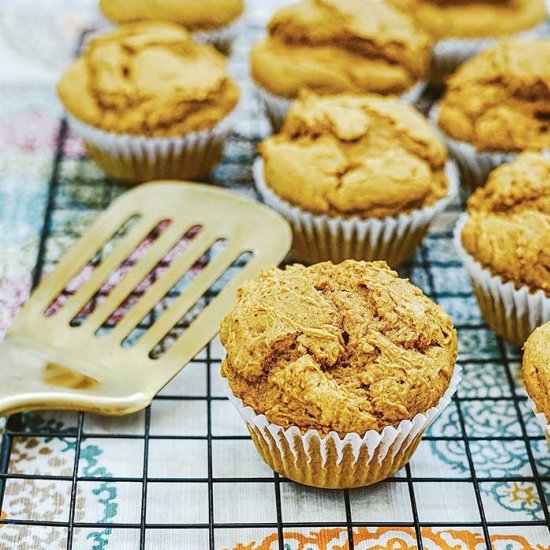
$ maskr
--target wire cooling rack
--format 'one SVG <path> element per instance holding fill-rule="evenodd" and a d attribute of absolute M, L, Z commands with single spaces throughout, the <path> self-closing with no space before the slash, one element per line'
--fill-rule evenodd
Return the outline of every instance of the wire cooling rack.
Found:
<path fill-rule="evenodd" d="M 270 471 L 255 452 L 248 435 L 221 390 L 219 372 L 222 351 L 216 339 L 158 396 L 144 413 L 121 419 L 102 419 L 86 414 L 26 414 L 9 417 L 2 439 L 0 461 L 0 537 L 0 548 L 222 549 L 399 548 L 550 548 L 550 520 L 547 502 L 550 486 L 550 464 L 546 443 L 526 403 L 526 396 L 517 378 L 521 352 L 494 335 L 482 321 L 468 278 L 453 249 L 450 229 L 463 206 L 458 200 L 441 216 L 415 257 L 399 271 L 450 312 L 459 333 L 463 383 L 452 404 L 431 428 L 408 466 L 391 478 L 373 487 L 347 491 L 321 491 L 297 485 Z M 104 177 L 77 147 L 65 119 L 60 120 L 33 280 L 35 286 L 91 219 L 126 188 Z M 257 143 L 269 131 L 258 100 L 250 86 L 246 70 L 247 44 L 261 32 L 252 23 L 233 55 L 232 71 L 243 87 L 240 123 L 210 181 L 255 197 L 251 173 Z M 17 545 L 30 532 L 36 533 L 32 547 Z M 36 448 L 49 459 L 46 464 L 32 458 Z M 425 96 L 420 105 L 426 109 L 433 98 Z M 383 539 L 388 546 L 374 546 Z"/>

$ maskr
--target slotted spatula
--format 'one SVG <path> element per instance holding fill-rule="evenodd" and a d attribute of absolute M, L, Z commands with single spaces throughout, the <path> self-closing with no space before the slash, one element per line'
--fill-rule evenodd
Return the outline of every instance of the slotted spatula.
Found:
<path fill-rule="evenodd" d="M 278 215 L 260 204 L 215 187 L 185 182 L 152 182 L 125 193 L 97 218 L 91 227 L 37 288 L 8 331 L 0 348 L 0 416 L 22 411 L 49 409 L 72 409 L 110 415 L 128 414 L 146 407 L 157 392 L 175 376 L 217 333 L 220 321 L 235 301 L 236 289 L 243 280 L 279 263 L 290 249 L 291 233 L 287 223 Z M 253 253 L 248 263 L 201 312 L 163 355 L 155 359 L 151 352 L 243 252 Z M 142 335 L 134 345 L 122 346 L 124 340 L 218 239 L 226 239 L 225 246 Z M 201 225 L 201 230 L 177 259 L 150 286 L 107 334 L 103 335 L 97 331 L 135 290 L 190 228 Z M 79 326 L 72 322 L 108 280 L 155 228 L 168 220 L 170 224 Z M 51 316 L 45 313 L 74 279 L 131 218 L 138 219 L 117 242 L 84 283 Z"/>

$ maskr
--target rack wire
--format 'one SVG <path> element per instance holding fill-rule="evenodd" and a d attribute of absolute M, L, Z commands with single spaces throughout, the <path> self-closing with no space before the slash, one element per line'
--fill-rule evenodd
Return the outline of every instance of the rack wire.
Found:
<path fill-rule="evenodd" d="M 526 397 L 517 378 L 519 351 L 493 335 L 482 321 L 466 274 L 452 249 L 450 228 L 464 205 L 458 200 L 445 212 L 425 240 L 418 254 L 399 271 L 452 313 L 459 334 L 464 383 L 445 417 L 433 426 L 423 441 L 431 453 L 426 467 L 416 467 L 416 457 L 400 472 L 375 488 L 326 492 L 304 489 L 276 474 L 254 467 L 252 474 L 244 475 L 241 468 L 220 473 L 219 460 L 236 461 L 224 452 L 247 456 L 251 438 L 239 429 L 232 431 L 220 420 L 219 407 L 226 413 L 228 401 L 216 389 L 221 354 L 218 343 L 212 343 L 193 361 L 194 379 L 200 381 L 202 391 L 187 393 L 185 383 L 167 387 L 139 419 L 137 432 L 120 420 L 101 430 L 87 414 L 77 414 L 67 426 L 54 421 L 38 425 L 33 415 L 15 415 L 9 418 L 0 445 L 0 510 L 13 481 L 62 483 L 68 488 L 63 519 L 45 519 L 31 514 L 0 519 L 0 527 L 57 529 L 63 531 L 60 548 L 97 548 L 80 534 L 106 530 L 106 541 L 117 532 L 129 537 L 133 548 L 233 548 L 224 538 L 225 533 L 253 533 L 256 538 L 272 532 L 276 538 L 273 548 L 284 550 L 287 534 L 293 530 L 341 529 L 343 548 L 355 549 L 361 529 L 391 527 L 410 535 L 419 549 L 425 548 L 428 529 L 462 529 L 478 533 L 482 548 L 500 548 L 493 536 L 503 530 L 519 533 L 535 528 L 538 539 L 550 544 L 550 520 L 547 501 L 550 484 L 550 469 L 544 450 L 546 443 L 526 407 Z M 56 259 L 52 243 L 76 238 L 82 227 L 68 229 L 60 220 L 68 216 L 85 219 L 111 202 L 125 187 L 94 170 L 86 156 L 71 154 L 69 126 L 64 118 L 60 121 L 33 280 L 34 287 Z M 212 182 L 255 197 L 251 173 L 257 142 L 268 133 L 258 98 L 250 92 L 246 70 L 246 43 L 235 52 L 232 70 L 245 89 L 240 125 L 228 144 L 223 161 L 212 175 Z M 117 518 L 88 521 L 79 506 L 80 488 L 88 483 L 131 486 L 138 507 L 131 521 Z M 74 451 L 71 471 L 64 473 L 20 472 L 15 465 L 15 449 L 25 441 L 61 439 Z M 100 441 L 104 448 L 121 444 L 141 450 L 125 457 L 138 465 L 134 475 L 120 475 L 105 471 L 82 472 L 82 456 L 93 441 Z M 539 508 L 532 515 L 488 512 L 491 497 L 486 486 L 513 483 L 532 488 L 530 495 Z M 159 475 L 155 462 L 160 444 L 202 449 L 205 467 L 190 473 Z M 508 444 L 525 448 L 524 466 L 507 470 L 502 462 L 493 469 L 480 467 L 480 449 L 487 445 L 505 448 Z M 158 430 L 158 413 L 165 405 L 188 415 L 199 409 L 205 412 L 203 428 L 183 431 L 172 413 L 170 429 Z M 428 490 L 451 499 L 461 489 L 474 496 L 450 509 L 457 519 L 438 518 L 427 502 Z M 455 446 L 456 460 L 445 473 L 434 472 L 439 447 Z M 189 493 L 188 506 L 205 507 L 196 516 L 174 512 L 178 499 L 170 486 Z M 373 513 L 371 500 L 387 491 L 385 518 L 378 510 L 371 519 L 364 517 L 365 506 Z M 254 508 L 261 501 L 274 512 L 259 518 Z M 161 532 L 169 530 L 179 545 L 171 546 Z M 261 31 L 250 25 L 247 30 L 248 43 Z M 506 429 L 498 430 L 501 423 L 490 420 L 500 414 L 506 419 Z M 493 388 L 478 384 L 480 376 L 492 379 Z M 420 103 L 426 109 L 434 98 L 426 95 Z M 165 507 L 157 511 L 159 486 Z M 229 499 L 220 497 L 221 488 L 228 489 Z M 239 499 L 248 504 L 239 513 L 238 506 Z M 487 422 L 475 423 L 478 415 L 485 416 Z M 321 510 L 330 508 L 333 518 Z"/>

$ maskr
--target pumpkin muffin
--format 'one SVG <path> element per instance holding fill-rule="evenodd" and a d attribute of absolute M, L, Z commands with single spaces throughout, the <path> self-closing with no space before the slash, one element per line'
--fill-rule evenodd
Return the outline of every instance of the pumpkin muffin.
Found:
<path fill-rule="evenodd" d="M 539 327 L 530 335 L 525 344 L 522 367 L 524 380 L 527 391 L 532 403 L 537 419 L 544 431 L 545 435 L 550 444 L 550 322 Z"/>
<path fill-rule="evenodd" d="M 530 29 L 544 22 L 547 16 L 544 0 L 390 0 L 390 2 L 406 12 L 426 31 L 436 40 L 440 40 L 448 38 L 477 38 L 506 37 Z"/>
<path fill-rule="evenodd" d="M 244 10 L 244 0 L 157 0 L 153 2 L 149 0 L 100 0 L 100 8 L 104 15 L 111 21 L 118 24 L 140 21 L 160 21 L 176 23 L 183 26 L 192 33 L 196 40 L 212 43 L 223 52 L 228 52 L 232 43 L 238 32 L 237 22 Z"/>
<path fill-rule="evenodd" d="M 256 183 L 265 201 L 289 220 L 294 231 L 294 252 L 297 259 L 311 263 L 324 260 L 341 261 L 348 258 L 373 260 L 382 258 L 395 267 L 414 252 L 436 214 L 444 208 L 457 184 L 451 167 L 446 174 L 447 151 L 434 130 L 419 112 L 409 105 L 385 97 L 342 94 L 321 97 L 312 92 L 303 92 L 293 104 L 281 133 L 263 141 L 260 146 L 261 159 L 255 165 Z"/>
<path fill-rule="evenodd" d="M 391 3 L 409 15 L 436 41 L 433 54 L 431 79 L 432 83 L 440 83 L 462 63 L 483 49 L 493 45 L 497 39 L 517 37 L 524 38 L 542 36 L 546 30 L 544 23 L 547 18 L 545 0 L 390 0 Z"/>
<path fill-rule="evenodd" d="M 166 177 L 184 178 L 204 176 L 218 160 L 223 142 L 230 129 L 228 116 L 237 104 L 239 91 L 226 72 L 226 58 L 210 45 L 195 43 L 182 27 L 167 23 L 149 22 L 123 25 L 112 32 L 93 39 L 78 59 L 65 71 L 58 85 L 59 96 L 72 119 L 73 125 L 83 138 L 92 157 L 112 176 L 136 181 Z"/>
<path fill-rule="evenodd" d="M 449 316 L 408 281 L 401 279 L 383 262 L 372 263 L 347 261 L 337 265 L 327 262 L 308 267 L 299 265 L 266 271 L 256 280 L 246 283 L 239 291 L 237 305 L 221 324 L 221 340 L 227 351 L 222 370 L 259 451 L 273 469 L 298 482 L 323 487 L 350 487 L 370 484 L 390 476 L 409 460 L 430 420 L 444 408 L 458 383 L 453 374 L 457 351 L 457 337 Z M 398 432 L 404 436 L 403 442 L 395 442 Z M 384 458 L 384 452 L 389 441 L 391 449 Z M 374 439 L 378 444 L 368 448 Z"/>
<path fill-rule="evenodd" d="M 468 215 L 460 222 L 457 236 L 459 249 L 472 278 L 480 306 L 488 325 L 500 335 L 520 346 L 535 327 L 550 319 L 550 159 L 534 153 L 523 153 L 514 162 L 501 166 L 492 172 L 485 187 L 478 188 L 468 201 Z"/>
<path fill-rule="evenodd" d="M 540 151 L 550 149 L 550 40 L 504 42 L 479 54 L 467 62 L 449 79 L 447 90 L 439 105 L 438 124 L 446 135 L 450 150 L 460 165 L 464 184 L 471 189 L 484 183 L 491 169 L 514 157 L 517 152 L 528 150 Z"/>
<path fill-rule="evenodd" d="M 276 129 L 280 127 L 288 109 L 290 100 L 296 97 L 301 88 L 308 88 L 320 94 L 330 94 L 346 92 L 359 93 L 377 93 L 387 95 L 417 94 L 418 84 L 426 75 L 431 51 L 431 42 L 427 35 L 416 27 L 408 17 L 385 3 L 369 0 L 302 0 L 278 11 L 269 22 L 267 38 L 255 45 L 251 53 L 251 73 L 265 100 L 268 112 Z"/>

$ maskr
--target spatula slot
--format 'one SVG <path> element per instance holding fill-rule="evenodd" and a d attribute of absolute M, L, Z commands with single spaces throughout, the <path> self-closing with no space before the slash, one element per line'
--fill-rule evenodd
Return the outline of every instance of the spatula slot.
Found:
<path fill-rule="evenodd" d="M 70 322 L 71 327 L 80 326 L 95 309 L 108 298 L 110 294 L 118 284 L 120 284 L 129 271 L 134 267 L 145 254 L 168 228 L 172 222 L 168 219 L 164 219 L 156 224 L 153 228 L 132 252 L 125 258 L 115 270 L 110 273 L 99 290 L 92 295 L 92 296 Z"/>
<path fill-rule="evenodd" d="M 193 282 L 210 263 L 226 248 L 228 242 L 226 238 L 221 238 L 214 241 L 204 253 L 181 277 L 164 295 L 162 299 L 152 308 L 148 312 L 131 332 L 122 340 L 122 346 L 126 348 L 134 346 L 152 325 L 155 319 L 168 309 L 177 298 L 190 287 Z M 135 302 L 139 296 L 134 299 Z M 119 317 L 118 321 L 122 320 Z"/>
<path fill-rule="evenodd" d="M 199 317 L 208 305 L 221 291 L 226 286 L 241 272 L 252 259 L 254 255 L 251 251 L 245 251 L 238 256 L 231 264 L 199 298 L 171 329 L 152 349 L 149 354 L 150 359 L 158 359 L 170 349 L 175 343 L 185 332 L 193 322 L 197 322 Z"/>
<path fill-rule="evenodd" d="M 78 290 L 89 280 L 93 273 L 105 258 L 113 251 L 117 244 L 135 225 L 141 218 L 141 214 L 134 214 L 127 219 L 114 233 L 111 237 L 98 248 L 87 264 L 75 275 L 69 281 L 64 288 L 50 303 L 44 312 L 45 317 L 50 317 L 62 309 L 63 307 Z"/>
<path fill-rule="evenodd" d="M 113 312 L 109 317 L 98 329 L 94 334 L 99 337 L 105 336 L 110 333 L 148 290 L 154 284 L 161 279 L 166 272 L 181 256 L 186 251 L 193 240 L 202 231 L 203 227 L 199 225 L 195 225 L 186 231 L 169 251 L 136 286 L 131 293 Z M 219 239 L 208 250 L 182 278 L 190 277 L 197 272 L 198 266 L 205 262 L 206 256 L 213 251 L 214 248 L 225 243 L 225 239 Z"/>

